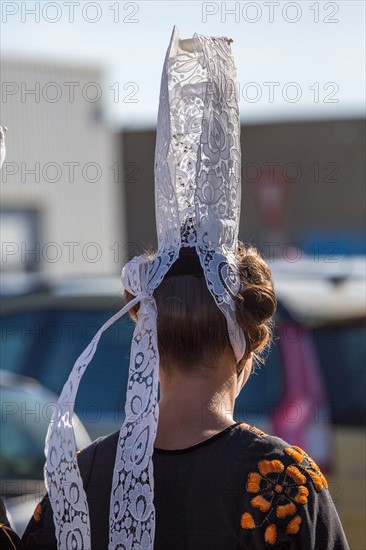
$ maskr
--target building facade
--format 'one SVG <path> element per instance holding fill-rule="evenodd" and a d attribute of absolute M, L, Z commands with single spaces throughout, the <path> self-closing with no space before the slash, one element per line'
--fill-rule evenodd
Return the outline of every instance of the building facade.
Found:
<path fill-rule="evenodd" d="M 245 242 L 251 242 L 260 248 L 267 258 L 279 256 L 294 262 L 305 254 L 315 257 L 327 257 L 331 261 L 344 254 L 365 254 L 365 166 L 363 158 L 365 146 L 365 120 L 339 120 L 303 121 L 241 126 L 242 164 L 241 168 L 242 182 L 241 222 L 239 237 Z M 147 246 L 156 247 L 153 168 L 154 164 L 155 130 L 135 132 L 124 132 L 123 137 L 123 154 L 126 170 L 124 181 L 125 199 L 128 206 L 126 213 L 127 239 L 132 249 L 142 249 Z"/>
<path fill-rule="evenodd" d="M 1 204 L 2 274 L 38 272 L 52 278 L 79 275 L 113 273 L 120 270 L 125 239 L 124 203 L 120 178 L 121 149 L 118 145 L 118 136 L 112 134 L 103 122 L 103 94 L 102 73 L 98 67 L 77 66 L 12 59 L 2 61 L 1 106 L 1 124 L 8 127 L 6 138 L 7 154 L 1 173 Z"/>

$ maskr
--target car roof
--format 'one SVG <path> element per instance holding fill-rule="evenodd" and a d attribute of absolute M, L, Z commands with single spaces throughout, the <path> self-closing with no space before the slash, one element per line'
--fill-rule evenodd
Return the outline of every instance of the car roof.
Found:
<path fill-rule="evenodd" d="M 334 261 L 327 257 L 319 257 L 316 262 L 313 257 L 304 257 L 297 261 L 282 259 L 267 260 L 272 272 L 277 297 L 287 307 L 294 317 L 309 325 L 315 325 L 320 323 L 365 317 L 366 291 L 366 265 L 364 256 L 347 256 Z M 98 303 L 104 308 L 107 299 L 112 308 L 122 304 L 123 289 L 120 276 L 116 275 L 83 276 L 48 280 L 39 275 L 24 279 L 21 285 L 19 279 L 14 289 L 14 279 L 11 283 L 2 277 L 2 287 L 3 307 L 9 297 L 22 297 L 22 305 L 27 306 L 60 301 L 71 306 L 77 300 L 85 306 L 90 299 L 90 305 Z"/>
<path fill-rule="evenodd" d="M 273 261 L 270 265 L 275 285 L 275 290 L 277 295 L 295 316 L 300 317 L 303 322 L 310 325 L 316 325 L 328 322 L 364 318 L 366 306 L 366 265 L 364 256 L 339 257 L 336 262 L 327 257 L 320 257 L 317 262 L 312 258 L 307 257 L 298 262 L 292 262 L 281 259 Z"/>
<path fill-rule="evenodd" d="M 32 425 L 38 430 L 41 424 L 48 424 L 51 419 L 48 415 L 52 414 L 52 406 L 57 406 L 58 396 L 52 391 L 33 378 L 8 371 L 4 369 L 0 369 L 0 386 L 2 397 L 11 396 L 10 399 L 16 404 L 22 403 L 25 408 L 27 401 L 37 404 L 41 412 L 29 413 L 32 420 Z M 78 445 L 83 448 L 92 442 L 83 424 L 75 413 L 73 422 Z M 24 422 L 23 413 L 23 409 L 18 407 L 11 416 L 14 421 L 20 422 Z M 6 416 L 3 416 L 2 422 L 6 421 Z M 47 412 L 43 409 L 47 407 Z M 29 429 L 29 424 L 26 428 Z"/>

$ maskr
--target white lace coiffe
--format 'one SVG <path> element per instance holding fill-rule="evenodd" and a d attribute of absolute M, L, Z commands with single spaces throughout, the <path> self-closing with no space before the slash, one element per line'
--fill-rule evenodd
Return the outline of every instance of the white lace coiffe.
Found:
<path fill-rule="evenodd" d="M 125 265 L 122 271 L 122 284 L 135 298 L 104 324 L 77 360 L 62 392 L 46 438 L 45 480 L 53 512 L 58 549 L 91 549 L 90 525 L 87 500 L 77 462 L 75 438 L 73 428 L 73 410 L 79 383 L 96 350 L 101 334 L 139 301 L 140 307 L 132 340 L 124 422 L 120 431 L 115 463 L 110 504 L 110 549 L 153 550 L 155 523 L 153 468 L 152 457 L 159 413 L 158 401 L 159 355 L 157 341 L 157 309 L 153 293 L 177 258 L 181 247 L 194 247 L 199 257 L 209 290 L 226 318 L 231 345 L 238 361 L 244 356 L 246 338 L 236 322 L 234 298 L 240 286 L 235 253 L 237 249 L 241 191 L 240 178 L 240 126 L 236 86 L 236 69 L 227 37 L 208 37 L 195 33 L 192 39 L 181 40 L 174 26 L 162 73 L 155 156 L 155 200 L 158 242 L 158 250 L 151 261 L 146 255 L 137 256 Z M 238 394 L 242 388 L 244 370 L 238 381 Z"/>

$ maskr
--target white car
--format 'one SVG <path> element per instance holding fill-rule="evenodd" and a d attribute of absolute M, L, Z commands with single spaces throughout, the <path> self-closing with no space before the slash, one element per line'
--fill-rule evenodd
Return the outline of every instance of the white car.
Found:
<path fill-rule="evenodd" d="M 45 487 L 43 482 L 44 446 L 48 425 L 57 402 L 57 395 L 42 386 L 34 379 L 14 374 L 0 369 L 1 415 L 0 446 L 0 494 L 4 501 L 12 527 L 18 535 L 22 535 L 33 513 L 36 504 L 42 499 L 45 492 Z M 75 421 L 75 433 L 77 448 L 81 449 L 87 447 L 92 441 L 80 420 L 76 416 Z"/>

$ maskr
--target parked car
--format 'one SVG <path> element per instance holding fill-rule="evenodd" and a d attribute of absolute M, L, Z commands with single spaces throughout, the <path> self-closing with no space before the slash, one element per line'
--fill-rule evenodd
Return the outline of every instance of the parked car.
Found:
<path fill-rule="evenodd" d="M 103 323 L 121 307 L 120 282 L 117 278 L 109 278 L 72 280 L 54 285 L 43 285 L 37 284 L 35 292 L 28 288 L 26 292 L 4 296 L 1 305 L 1 326 L 3 346 L 3 367 L 13 372 L 34 377 L 43 385 L 57 394 L 60 393 L 76 360 Z M 130 347 L 133 325 L 127 314 L 103 334 L 96 353 L 80 384 L 75 410 L 93 438 L 114 431 L 122 424 L 124 417 L 124 400 L 127 383 Z"/>
<path fill-rule="evenodd" d="M 264 365 L 249 380 L 236 402 L 234 418 L 257 426 L 305 449 L 327 474 L 331 493 L 340 514 L 351 548 L 366 548 L 362 518 L 365 514 L 364 431 L 362 424 L 365 413 L 364 391 L 365 339 L 365 261 L 361 258 L 347 258 L 336 263 L 328 262 L 326 258 L 306 258 L 298 262 L 276 260 L 270 264 L 274 276 L 276 292 L 279 298 L 274 343 Z M 22 292 L 18 283 L 16 287 L 3 286 L 1 330 L 3 346 L 3 369 L 33 376 L 55 392 L 59 394 L 76 359 L 103 323 L 122 306 L 120 278 L 116 276 L 45 283 L 36 279 L 26 281 Z M 124 420 L 124 407 L 133 324 L 127 314 L 104 333 L 92 362 L 82 380 L 76 405 L 76 410 L 93 438 L 117 430 Z M 335 337 L 329 345 L 329 330 Z"/>
<path fill-rule="evenodd" d="M 47 286 L 36 291 L 9 296 L 2 300 L 2 318 L 1 323 L 4 346 L 3 367 L 15 372 L 33 376 L 44 385 L 59 394 L 75 361 L 102 324 L 123 305 L 120 279 L 116 277 L 86 279 L 74 279 Z M 329 469 L 329 424 L 318 423 L 313 410 L 327 408 L 327 397 L 314 346 L 309 335 L 280 302 L 276 318 L 275 342 L 264 366 L 252 376 L 236 401 L 234 417 L 237 421 L 245 421 L 284 438 L 291 443 L 303 446 L 325 470 Z M 96 353 L 81 382 L 76 405 L 76 410 L 92 437 L 118 430 L 124 419 L 124 400 L 127 386 L 130 346 L 134 325 L 127 314 L 103 334 Z"/>
<path fill-rule="evenodd" d="M 271 266 L 277 285 L 277 291 L 286 305 L 310 332 L 320 363 L 322 375 L 329 395 L 329 409 L 314 411 L 318 418 L 318 422 L 327 423 L 332 427 L 331 450 L 331 461 L 333 466 L 328 475 L 330 489 L 352 549 L 366 549 L 366 533 L 364 527 L 364 518 L 366 514 L 365 448 L 366 390 L 365 378 L 366 352 L 366 266 L 365 257 L 343 257 L 331 262 L 329 257 L 321 257 L 316 260 L 309 258 L 295 264 L 278 260 Z"/>
<path fill-rule="evenodd" d="M 49 422 L 57 402 L 57 395 L 42 386 L 34 379 L 9 372 L 0 369 L 1 417 L 0 444 L 0 494 L 4 500 L 12 522 L 12 526 L 18 534 L 22 534 L 32 514 L 37 502 L 41 499 L 45 491 L 43 480 L 43 468 L 45 460 L 44 450 L 45 438 Z M 75 437 L 78 450 L 84 448 L 90 444 L 91 440 L 80 420 L 75 417 Z"/>

